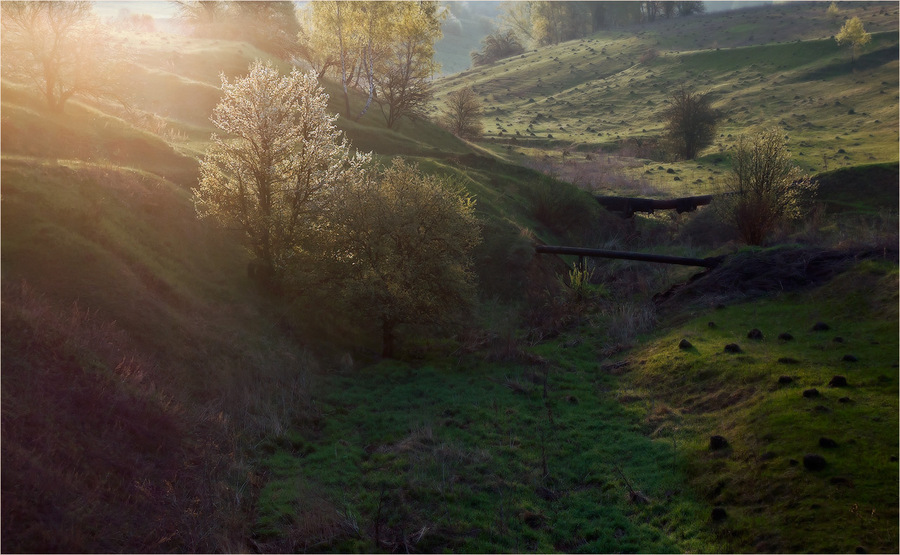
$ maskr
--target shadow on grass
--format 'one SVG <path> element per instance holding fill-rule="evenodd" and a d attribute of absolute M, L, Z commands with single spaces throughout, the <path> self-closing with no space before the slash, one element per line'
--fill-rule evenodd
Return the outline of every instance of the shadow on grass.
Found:
<path fill-rule="evenodd" d="M 814 70 L 797 75 L 791 82 L 798 83 L 830 79 L 856 71 L 862 71 L 874 69 L 892 61 L 898 60 L 898 50 L 896 45 L 891 45 L 860 56 L 852 62 L 848 60 L 830 64 Z"/>

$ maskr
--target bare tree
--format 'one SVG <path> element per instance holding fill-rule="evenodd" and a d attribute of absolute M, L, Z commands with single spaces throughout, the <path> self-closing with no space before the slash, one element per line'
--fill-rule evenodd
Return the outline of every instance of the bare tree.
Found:
<path fill-rule="evenodd" d="M 111 47 L 112 42 L 106 29 L 93 15 L 91 3 L 82 1 L 30 2 L 2 2 L 2 29 L 3 67 L 5 75 L 30 81 L 36 85 L 52 111 L 62 112 L 67 101 L 75 95 L 97 98 L 121 96 L 119 59 Z"/>
<path fill-rule="evenodd" d="M 443 117 L 443 124 L 452 134 L 465 139 L 474 139 L 480 137 L 483 131 L 483 127 L 481 122 L 482 110 L 481 102 L 470 86 L 459 89 L 447 94 L 445 111 Z"/>
<path fill-rule="evenodd" d="M 423 116 L 425 107 L 432 96 L 430 80 L 439 67 L 434 60 L 434 44 L 441 36 L 441 16 L 436 2 L 403 2 L 398 12 L 393 30 L 395 35 L 385 59 L 383 68 L 375 77 L 377 100 L 388 127 L 393 128 L 404 117 Z"/>
<path fill-rule="evenodd" d="M 674 154 L 681 159 L 694 159 L 701 149 L 709 145 L 715 137 L 715 129 L 719 116 L 718 112 L 712 108 L 708 95 L 695 92 L 683 87 L 672 95 L 669 106 L 662 115 L 667 123 L 667 138 Z"/>
<path fill-rule="evenodd" d="M 741 136 L 736 151 L 732 157 L 732 170 L 726 181 L 726 186 L 737 194 L 730 197 L 733 203 L 726 208 L 726 215 L 736 227 L 741 237 L 747 244 L 760 245 L 782 222 L 802 215 L 802 203 L 815 191 L 815 185 L 792 162 L 783 131 L 771 127 L 748 137 Z"/>

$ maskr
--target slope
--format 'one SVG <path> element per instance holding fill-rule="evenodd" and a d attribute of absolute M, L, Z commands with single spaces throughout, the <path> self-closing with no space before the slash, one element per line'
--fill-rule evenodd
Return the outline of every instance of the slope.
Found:
<path fill-rule="evenodd" d="M 244 551 L 262 475 L 246 461 L 253 445 L 316 412 L 308 397 L 316 363 L 283 316 L 285 310 L 257 291 L 245 274 L 247 256 L 235 235 L 196 218 L 189 189 L 197 183 L 197 162 L 214 130 L 208 118 L 218 99 L 219 73 L 237 76 L 261 53 L 244 44 L 155 34 L 122 38 L 133 59 L 129 110 L 111 103 L 70 101 L 64 114 L 47 114 L 35 94 L 22 84 L 2 81 L 2 263 L 3 551 Z M 586 217 L 561 232 L 580 233 L 595 227 L 596 203 L 572 187 L 505 164 L 426 122 L 405 122 L 399 130 L 386 130 L 376 109 L 360 119 L 342 117 L 340 123 L 355 146 L 385 157 L 401 154 L 418 160 L 424 169 L 453 175 L 477 194 L 488 240 L 478 257 L 485 294 L 519 298 L 536 263 L 530 250 L 531 232 L 551 239 L 555 232 L 536 215 L 538 192 L 560 188 Z M 343 105 L 336 85 L 326 83 L 334 108 Z M 352 97 L 354 110 L 361 108 L 364 99 Z"/>
<path fill-rule="evenodd" d="M 718 510 L 710 515 L 716 535 L 731 551 L 776 552 L 889 552 L 897 547 L 897 458 L 898 454 L 897 391 L 897 269 L 895 248 L 867 254 L 877 260 L 854 261 L 862 252 L 824 253 L 794 248 L 744 252 L 695 283 L 700 297 L 672 308 L 670 323 L 621 360 L 627 371 L 619 399 L 642 416 L 647 434 L 661 444 L 677 445 L 694 490 Z M 810 288 L 811 279 L 795 280 L 798 270 L 820 275 L 819 287 Z"/>
<path fill-rule="evenodd" d="M 897 63 L 898 38 L 895 7 L 879 3 L 857 4 L 844 15 L 860 15 L 873 35 L 872 43 L 854 64 L 829 36 L 835 32 L 835 22 L 826 20 L 821 4 L 762 7 L 747 11 L 685 18 L 619 31 L 600 32 L 587 39 L 542 48 L 490 66 L 439 79 L 436 107 L 447 93 L 464 85 L 473 86 L 485 105 L 485 139 L 528 153 L 530 148 L 617 152 L 626 150 L 640 158 L 656 160 L 637 165 L 633 172 L 661 190 L 676 188 L 692 193 L 707 192 L 727 164 L 727 152 L 741 135 L 756 126 L 778 125 L 785 129 L 794 158 L 807 170 L 817 171 L 858 164 L 896 160 L 898 96 Z M 696 163 L 669 164 L 660 144 L 664 129 L 660 116 L 672 89 L 684 86 L 711 93 L 713 105 L 724 113 L 716 141 Z M 670 169 L 677 170 L 680 183 L 674 186 Z"/>

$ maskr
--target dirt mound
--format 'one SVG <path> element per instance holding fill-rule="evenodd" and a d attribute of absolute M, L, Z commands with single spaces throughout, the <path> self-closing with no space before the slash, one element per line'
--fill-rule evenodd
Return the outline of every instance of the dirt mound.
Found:
<path fill-rule="evenodd" d="M 672 309 L 683 306 L 714 305 L 746 300 L 777 292 L 791 291 L 809 288 L 823 284 L 849 268 L 855 262 L 868 259 L 884 259 L 898 261 L 898 249 L 859 249 L 835 250 L 798 247 L 782 247 L 782 248 L 740 252 L 730 256 L 719 267 L 696 275 L 687 282 L 673 287 L 667 291 L 656 296 L 654 300 L 661 309 Z"/>

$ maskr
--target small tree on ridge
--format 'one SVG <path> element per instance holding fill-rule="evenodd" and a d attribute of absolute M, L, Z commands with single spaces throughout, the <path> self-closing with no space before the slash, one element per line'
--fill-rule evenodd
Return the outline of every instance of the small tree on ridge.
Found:
<path fill-rule="evenodd" d="M 835 37 L 838 45 L 849 45 L 851 52 L 851 64 L 854 63 L 856 54 L 867 44 L 871 41 L 871 34 L 866 32 L 861 21 L 858 17 L 853 17 L 845 22 L 840 31 Z"/>

